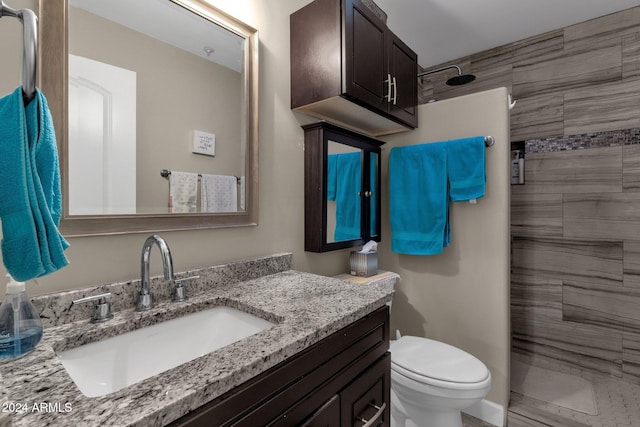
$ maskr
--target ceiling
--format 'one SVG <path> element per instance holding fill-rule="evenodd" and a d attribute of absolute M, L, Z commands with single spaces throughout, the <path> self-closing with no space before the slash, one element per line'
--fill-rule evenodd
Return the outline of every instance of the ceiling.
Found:
<path fill-rule="evenodd" d="M 375 0 L 376 4 L 388 14 L 388 27 L 414 50 L 418 53 L 418 63 L 426 68 L 509 43 L 629 8 L 640 5 L 640 0 Z"/>

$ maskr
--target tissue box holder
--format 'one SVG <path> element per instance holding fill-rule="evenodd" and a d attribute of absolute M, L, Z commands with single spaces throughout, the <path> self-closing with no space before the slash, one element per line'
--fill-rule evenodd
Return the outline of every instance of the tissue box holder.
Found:
<path fill-rule="evenodd" d="M 352 251 L 350 254 L 350 274 L 355 276 L 368 277 L 372 276 L 377 274 L 377 253 L 374 252 L 370 253 L 360 253 L 356 251 Z"/>

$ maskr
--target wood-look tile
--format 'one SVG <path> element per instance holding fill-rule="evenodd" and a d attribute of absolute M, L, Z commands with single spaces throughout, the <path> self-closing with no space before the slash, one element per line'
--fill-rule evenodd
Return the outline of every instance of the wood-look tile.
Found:
<path fill-rule="evenodd" d="M 545 410 L 546 403 L 542 401 L 525 396 L 515 392 L 511 392 L 511 398 L 508 410 L 508 427 L 588 427 L 589 425 L 555 413 Z"/>
<path fill-rule="evenodd" d="M 536 357 L 542 357 L 562 363 L 567 363 L 597 372 L 618 377 L 622 377 L 622 333 L 588 325 L 582 325 L 571 322 L 554 322 L 534 320 L 529 319 L 525 325 L 518 319 L 513 319 L 512 324 L 512 350 L 519 353 Z"/>
<path fill-rule="evenodd" d="M 512 194 L 511 199 L 511 234 L 514 236 L 527 237 L 563 237 L 563 198 L 562 194 Z"/>
<path fill-rule="evenodd" d="M 637 27 L 640 26 L 640 6 L 610 14 L 564 28 L 564 33 L 565 45 L 570 48 L 574 43 L 587 41 L 599 38 L 615 37 L 619 37 L 630 33 L 637 32 Z"/>
<path fill-rule="evenodd" d="M 551 193 L 572 193 L 609 192 L 622 191 L 622 147 L 607 147 L 570 151 L 527 154 L 525 158 L 525 185 L 512 186 L 512 194 Z"/>
<path fill-rule="evenodd" d="M 623 282 L 624 286 L 640 288 L 640 241 L 625 240 L 624 243 L 624 254 L 623 269 L 624 277 Z"/>
<path fill-rule="evenodd" d="M 625 79 L 640 77 L 640 32 L 626 35 L 622 38 L 623 70 L 622 78 Z"/>
<path fill-rule="evenodd" d="M 623 190 L 628 191 L 640 191 L 640 144 L 635 144 L 633 145 L 628 145 L 623 147 Z"/>
<path fill-rule="evenodd" d="M 627 80 L 612 83 L 600 84 L 565 91 L 564 118 L 566 135 L 602 131 L 607 131 L 640 127 L 640 114 L 638 114 L 638 99 L 640 99 L 640 79 L 625 79 Z"/>
<path fill-rule="evenodd" d="M 640 193 L 636 192 L 619 193 L 566 194 L 565 193 L 563 215 L 564 233 L 565 237 L 587 239 L 624 240 L 634 236 L 640 236 Z"/>
<path fill-rule="evenodd" d="M 555 30 L 501 46 L 471 55 L 471 64 L 474 72 L 518 63 L 524 60 L 531 60 L 553 52 L 557 52 L 563 50 L 563 30 Z"/>
<path fill-rule="evenodd" d="M 640 383 L 640 334 L 634 333 L 623 333 L 623 363 L 622 367 L 623 377 L 625 381 L 631 382 L 636 384 Z"/>
<path fill-rule="evenodd" d="M 511 140 L 514 141 L 555 136 L 562 136 L 564 131 L 563 109 L 564 99 L 562 94 L 550 94 L 517 99 L 517 108 L 512 109 L 510 113 L 511 125 Z"/>
<path fill-rule="evenodd" d="M 550 321 L 562 321 L 562 281 L 555 279 L 549 279 L 532 276 L 528 276 L 513 274 L 511 278 L 511 307 L 512 317 L 518 317 L 526 321 L 527 318 L 536 319 L 547 319 Z"/>
<path fill-rule="evenodd" d="M 564 320 L 610 328 L 614 330 L 640 333 L 640 289 L 636 288 L 597 283 L 569 281 L 564 280 L 563 289 L 563 316 Z"/>
<path fill-rule="evenodd" d="M 587 51 L 569 54 L 568 52 L 554 53 L 532 60 L 523 61 L 513 66 L 513 93 L 516 98 L 520 98 L 557 92 L 559 90 L 565 90 L 573 88 L 587 87 L 620 80 L 622 72 L 622 62 L 621 43 Z"/>
<path fill-rule="evenodd" d="M 616 241 L 597 241 L 562 239 L 514 237 L 512 241 L 512 274 L 518 274 L 560 280 L 584 281 L 607 284 L 613 286 L 622 286 L 622 261 L 623 251 L 622 242 Z"/>

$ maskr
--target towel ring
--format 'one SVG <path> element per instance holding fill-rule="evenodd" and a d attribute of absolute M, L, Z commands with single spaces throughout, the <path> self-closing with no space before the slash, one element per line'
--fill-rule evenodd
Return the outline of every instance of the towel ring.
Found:
<path fill-rule="evenodd" d="M 33 11 L 28 9 L 15 10 L 7 6 L 0 0 L 0 17 L 5 16 L 18 18 L 23 23 L 23 53 L 22 76 L 22 82 L 23 96 L 26 103 L 30 101 L 35 97 L 36 87 L 37 51 L 37 34 L 38 22 L 37 17 Z"/>

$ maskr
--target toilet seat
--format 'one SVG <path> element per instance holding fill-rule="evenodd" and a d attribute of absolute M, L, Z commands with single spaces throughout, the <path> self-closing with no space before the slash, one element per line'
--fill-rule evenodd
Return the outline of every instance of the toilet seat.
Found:
<path fill-rule="evenodd" d="M 451 389 L 468 390 L 485 387 L 491 380 L 490 372 L 484 364 L 474 356 L 448 344 L 421 337 L 404 336 L 392 343 L 390 349 L 392 356 L 391 369 L 404 377 L 423 384 L 427 384 Z"/>

